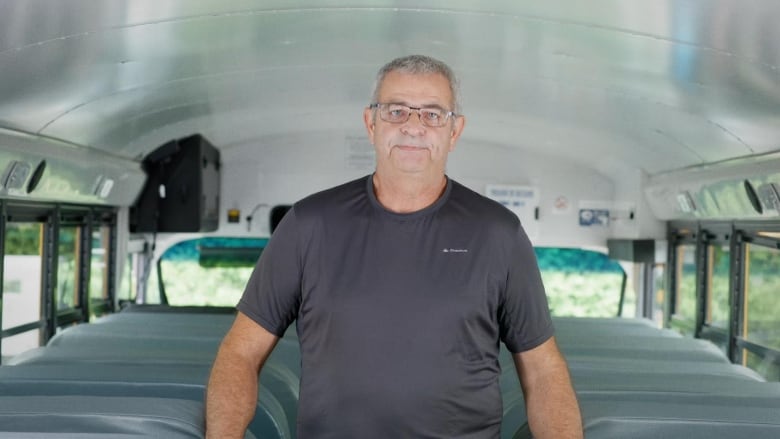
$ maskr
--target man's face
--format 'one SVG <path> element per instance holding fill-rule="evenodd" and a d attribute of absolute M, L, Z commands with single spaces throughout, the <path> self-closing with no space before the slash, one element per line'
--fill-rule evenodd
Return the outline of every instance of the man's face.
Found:
<path fill-rule="evenodd" d="M 368 133 L 369 139 L 374 146 L 377 158 L 377 172 L 397 172 L 413 174 L 427 173 L 431 175 L 444 172 L 448 154 L 453 150 L 464 126 L 464 117 L 452 117 L 442 127 L 430 127 L 422 124 L 417 112 L 413 112 L 407 121 L 402 123 L 393 123 L 382 120 L 378 113 L 379 109 L 365 109 L 364 120 Z M 395 71 L 387 74 L 379 87 L 379 103 L 394 103 L 416 108 L 436 107 L 444 109 L 445 113 L 452 110 L 452 96 L 447 79 L 439 74 L 413 75 Z"/>

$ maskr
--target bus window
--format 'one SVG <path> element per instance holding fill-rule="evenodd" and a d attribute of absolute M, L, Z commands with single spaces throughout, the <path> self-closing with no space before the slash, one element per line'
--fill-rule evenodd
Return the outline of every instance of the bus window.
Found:
<path fill-rule="evenodd" d="M 696 275 L 695 252 L 696 248 L 695 244 L 683 244 L 676 247 L 676 268 L 675 272 L 676 286 L 674 298 L 675 301 L 673 313 L 672 326 L 683 334 L 689 335 L 693 335 L 695 330 L 696 290 Z"/>
<path fill-rule="evenodd" d="M 666 274 L 666 264 L 662 263 L 655 263 L 652 268 L 652 288 L 653 300 L 652 304 L 653 308 L 652 313 L 653 320 L 657 323 L 659 327 L 663 327 L 665 312 L 666 290 L 665 278 Z"/>
<path fill-rule="evenodd" d="M 90 282 L 89 289 L 90 311 L 91 317 L 99 316 L 106 312 L 109 306 L 108 271 L 108 263 L 107 256 L 110 250 L 109 246 L 110 242 L 110 227 L 104 225 L 92 232 L 92 242 L 90 268 Z"/>
<path fill-rule="evenodd" d="M 125 257 L 123 270 L 117 292 L 117 299 L 120 304 L 135 302 L 137 282 L 136 284 L 137 275 L 135 261 L 137 258 L 134 254 L 128 253 Z"/>
<path fill-rule="evenodd" d="M 780 381 L 780 367 L 778 364 L 779 358 L 768 358 L 754 353 L 746 349 L 745 348 L 743 355 L 743 364 L 756 371 L 769 381 Z"/>
<path fill-rule="evenodd" d="M 551 311 L 555 316 L 602 317 L 613 317 L 617 315 L 620 304 L 621 291 L 624 281 L 625 272 L 618 262 L 611 259 L 605 254 L 588 250 L 569 248 L 553 248 L 537 247 L 535 250 Z M 633 316 L 635 308 L 635 294 L 628 294 L 621 314 Z"/>
<path fill-rule="evenodd" d="M 723 329 L 728 329 L 729 319 L 729 287 L 730 265 L 730 250 L 728 245 L 717 244 L 708 246 L 708 259 L 709 263 L 708 270 L 709 281 L 708 283 L 706 317 L 705 322 L 710 326 Z"/>
<path fill-rule="evenodd" d="M 125 250 L 124 257 L 120 256 L 118 262 L 121 265 L 119 283 L 117 287 L 116 296 L 117 301 L 120 308 L 132 303 L 139 301 L 139 284 L 143 284 L 142 280 L 145 256 L 147 245 L 143 239 L 132 239 L 127 242 Z M 145 303 L 142 296 L 140 302 Z"/>
<path fill-rule="evenodd" d="M 721 349 L 725 354 L 729 356 L 730 318 L 730 287 L 731 253 L 729 245 L 722 242 L 712 242 L 706 244 L 706 266 L 704 272 L 706 279 L 702 305 L 697 305 L 702 307 L 703 315 L 702 325 L 699 336 L 710 341 Z"/>
<path fill-rule="evenodd" d="M 59 233 L 58 262 L 57 267 L 57 287 L 56 291 L 57 309 L 61 311 L 76 308 L 80 306 L 78 294 L 78 272 L 80 228 L 75 226 L 61 226 Z"/>
<path fill-rule="evenodd" d="M 745 319 L 743 333 L 747 341 L 775 350 L 780 350 L 780 302 L 777 295 L 780 290 L 780 250 L 768 247 L 748 244 L 746 254 L 746 275 L 744 296 L 745 306 Z M 743 351 L 743 360 L 747 366 L 752 368 L 763 375 L 768 379 L 776 381 L 780 380 L 780 359 L 771 355 L 759 355 L 755 352 Z"/>
<path fill-rule="evenodd" d="M 209 237 L 189 240 L 178 243 L 166 250 L 160 259 L 158 271 L 168 304 L 176 306 L 235 306 L 239 299 L 259 257 L 268 240 L 257 238 Z"/>
<path fill-rule="evenodd" d="M 2 356 L 3 360 L 32 348 L 39 346 L 41 334 L 40 326 L 35 325 L 41 321 L 41 269 L 42 265 L 41 254 L 41 240 L 42 228 L 40 223 L 8 223 L 6 227 L 4 265 L 2 321 Z M 27 330 L 23 330 L 26 325 L 32 326 Z"/>

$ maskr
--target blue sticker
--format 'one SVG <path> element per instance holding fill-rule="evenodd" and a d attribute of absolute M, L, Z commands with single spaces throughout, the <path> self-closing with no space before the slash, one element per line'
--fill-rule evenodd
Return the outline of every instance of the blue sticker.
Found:
<path fill-rule="evenodd" d="M 579 226 L 609 226 L 609 210 L 605 209 L 580 209 L 579 214 Z"/>

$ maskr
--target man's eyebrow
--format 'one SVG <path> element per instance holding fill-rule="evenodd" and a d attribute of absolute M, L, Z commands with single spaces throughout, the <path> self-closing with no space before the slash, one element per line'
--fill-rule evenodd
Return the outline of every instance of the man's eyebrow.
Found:
<path fill-rule="evenodd" d="M 418 107 L 417 105 L 412 105 L 407 102 L 403 101 L 388 101 L 384 104 L 398 105 L 402 105 L 413 108 L 417 108 L 430 109 L 432 108 L 444 111 L 449 111 L 440 105 L 435 103 L 431 104 L 423 104 Z"/>

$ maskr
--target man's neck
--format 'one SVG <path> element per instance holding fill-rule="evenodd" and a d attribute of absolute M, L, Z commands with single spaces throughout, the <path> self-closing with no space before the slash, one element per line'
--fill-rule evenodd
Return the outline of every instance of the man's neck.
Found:
<path fill-rule="evenodd" d="M 376 197 L 382 206 L 393 212 L 400 213 L 409 213 L 421 210 L 433 204 L 442 194 L 446 188 L 447 180 L 443 173 L 431 176 L 427 175 L 411 176 L 389 176 L 378 172 L 373 175 L 373 186 Z"/>

